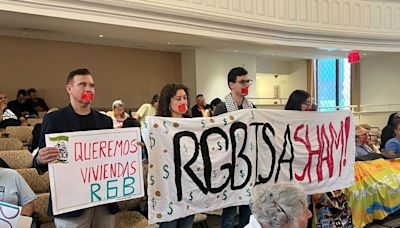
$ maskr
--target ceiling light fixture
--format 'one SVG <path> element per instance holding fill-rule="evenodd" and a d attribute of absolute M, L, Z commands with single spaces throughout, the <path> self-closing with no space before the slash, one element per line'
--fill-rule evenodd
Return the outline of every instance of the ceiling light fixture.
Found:
<path fill-rule="evenodd" d="M 367 54 L 368 53 L 363 53 L 363 56 L 366 56 Z"/>
<path fill-rule="evenodd" d="M 235 50 L 233 51 L 236 53 L 239 51 Z"/>
<path fill-rule="evenodd" d="M 101 34 L 97 35 L 101 38 L 103 38 L 105 36 Z"/>

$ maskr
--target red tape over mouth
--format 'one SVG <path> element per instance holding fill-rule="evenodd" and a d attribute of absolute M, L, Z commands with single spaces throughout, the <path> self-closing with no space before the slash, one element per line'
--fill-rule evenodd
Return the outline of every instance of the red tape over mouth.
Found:
<path fill-rule="evenodd" d="M 84 92 L 81 97 L 82 100 L 85 101 L 92 101 L 94 98 L 94 93 L 88 92 Z"/>

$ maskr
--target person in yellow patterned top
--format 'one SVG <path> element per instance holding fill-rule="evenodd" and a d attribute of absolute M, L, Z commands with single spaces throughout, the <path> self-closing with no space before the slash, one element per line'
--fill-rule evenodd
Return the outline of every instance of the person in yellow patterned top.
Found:
<path fill-rule="evenodd" d="M 152 98 L 152 99 L 149 105 L 149 103 L 144 104 L 141 106 L 133 117 L 134 118 L 139 121 L 140 121 L 141 125 L 141 127 L 144 127 L 145 117 L 148 116 L 155 116 L 158 107 L 159 97 L 160 96 L 159 94 L 155 94 Z"/>

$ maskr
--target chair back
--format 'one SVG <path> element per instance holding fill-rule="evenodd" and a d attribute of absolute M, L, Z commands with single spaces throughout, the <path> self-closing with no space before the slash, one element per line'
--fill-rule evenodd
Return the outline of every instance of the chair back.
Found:
<path fill-rule="evenodd" d="M 13 150 L 21 150 L 23 149 L 23 145 L 22 141 L 17 138 L 0 138 L 0 151 Z"/>
<path fill-rule="evenodd" d="M 53 218 L 52 218 L 47 215 L 49 198 L 50 194 L 48 193 L 44 193 L 40 194 L 37 194 L 38 198 L 34 201 L 34 209 L 35 215 L 41 225 L 40 227 L 43 227 L 42 224 L 49 223 L 53 222 Z"/>
<path fill-rule="evenodd" d="M 25 169 L 16 169 L 17 172 L 24 178 L 27 183 L 36 194 L 41 193 L 45 193 L 49 192 L 50 185 L 49 176 L 48 172 L 40 176 L 35 168 L 27 168 Z"/>
<path fill-rule="evenodd" d="M 42 123 L 43 122 L 43 118 L 29 118 L 28 117 L 27 122 L 29 126 L 34 126 L 39 123 Z"/>
<path fill-rule="evenodd" d="M 10 138 L 16 138 L 20 139 L 23 143 L 28 143 L 32 138 L 32 132 L 34 127 L 32 126 L 9 126 L 7 127 L 6 128 L 6 133 L 8 133 Z"/>
<path fill-rule="evenodd" d="M 0 151 L 0 158 L 4 160 L 4 161 L 10 168 L 14 169 L 18 169 L 31 168 L 33 159 L 32 154 L 27 150 L 9 150 L 5 151 Z"/>

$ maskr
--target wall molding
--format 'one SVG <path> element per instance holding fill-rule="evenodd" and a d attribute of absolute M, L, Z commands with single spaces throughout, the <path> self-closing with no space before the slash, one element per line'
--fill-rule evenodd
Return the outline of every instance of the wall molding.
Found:
<path fill-rule="evenodd" d="M 393 1 L 337 0 L 167 0 L 121 0 L 117 1 L 105 0 L 72 0 L 68 1 L 56 0 L 49 1 L 41 0 L 0 0 L 0 7 L 9 11 L 78 20 L 150 29 L 218 38 L 255 42 L 260 43 L 296 46 L 348 48 L 375 51 L 400 51 L 400 4 Z"/>

